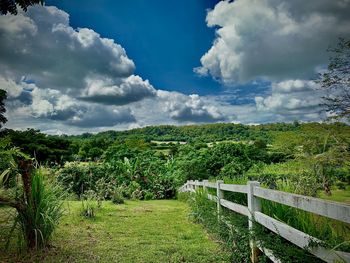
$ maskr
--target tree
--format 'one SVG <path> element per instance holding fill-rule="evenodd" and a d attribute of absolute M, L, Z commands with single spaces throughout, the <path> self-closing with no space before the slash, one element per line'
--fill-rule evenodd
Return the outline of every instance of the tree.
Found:
<path fill-rule="evenodd" d="M 333 113 L 336 117 L 350 119 L 350 39 L 340 38 L 338 45 L 334 48 L 328 49 L 332 54 L 328 68 L 326 72 L 321 74 L 319 82 L 323 88 L 327 91 L 327 95 L 323 97 L 324 104 L 329 112 Z"/>
<path fill-rule="evenodd" d="M 1 90 L 0 88 L 0 128 L 3 126 L 1 125 L 7 122 L 6 116 L 5 118 L 4 114 L 6 111 L 5 105 L 4 102 L 6 100 L 7 96 L 7 92 L 5 90 Z"/>
<path fill-rule="evenodd" d="M 42 4 L 45 2 L 42 0 L 0 0 L 0 10 L 1 14 L 5 15 L 8 13 L 15 15 L 17 15 L 18 12 L 17 9 L 18 6 L 24 10 L 25 11 L 27 11 L 27 8 L 32 5 L 37 4 Z"/>

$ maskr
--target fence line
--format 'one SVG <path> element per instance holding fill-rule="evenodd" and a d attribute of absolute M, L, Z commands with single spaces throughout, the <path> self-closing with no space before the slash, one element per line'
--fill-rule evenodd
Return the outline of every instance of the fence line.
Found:
<path fill-rule="evenodd" d="M 222 206 L 249 218 L 249 229 L 252 229 L 254 221 L 301 248 L 309 247 L 310 243 L 320 242 L 320 240 L 292 227 L 261 212 L 260 198 L 261 198 L 299 209 L 319 215 L 338 220 L 346 223 L 350 223 L 350 206 L 343 204 L 295 194 L 268 189 L 260 187 L 259 182 L 250 181 L 245 185 L 225 184 L 221 181 L 214 182 L 202 181 L 188 181 L 178 190 L 181 192 L 194 192 L 201 187 L 205 190 L 208 188 L 216 189 L 217 195 L 207 194 L 208 199 L 216 202 L 219 215 Z M 332 263 L 338 261 L 350 262 L 350 253 L 332 250 L 319 246 L 315 246 L 310 248 L 309 252 L 326 262 Z M 270 250 L 266 249 L 251 241 L 250 244 L 251 246 L 252 262 L 258 262 L 258 249 L 260 250 L 274 262 L 281 262 L 273 254 Z M 248 207 L 224 199 L 224 191 L 243 193 L 247 194 Z"/>

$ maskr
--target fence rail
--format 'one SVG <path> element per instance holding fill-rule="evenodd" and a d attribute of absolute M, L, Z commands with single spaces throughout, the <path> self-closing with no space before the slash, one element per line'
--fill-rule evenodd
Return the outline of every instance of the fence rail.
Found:
<path fill-rule="evenodd" d="M 221 207 L 225 207 L 233 211 L 248 217 L 249 219 L 249 229 L 251 229 L 254 223 L 258 223 L 273 232 L 301 248 L 309 247 L 310 243 L 320 242 L 320 240 L 292 227 L 261 212 L 260 198 L 261 198 L 299 209 L 319 215 L 338 220 L 346 223 L 350 223 L 350 206 L 343 204 L 300 195 L 268 189 L 260 187 L 259 183 L 251 181 L 246 185 L 224 184 L 221 180 L 215 183 L 206 181 L 188 181 L 178 190 L 181 192 L 194 192 L 201 187 L 204 189 L 211 188 L 218 190 L 216 195 L 207 194 L 208 199 L 217 203 L 218 212 L 220 213 Z M 323 260 L 330 263 L 337 262 L 350 262 L 350 253 L 332 250 L 319 246 L 312 246 L 309 250 L 310 253 Z M 224 191 L 243 193 L 247 194 L 248 207 L 224 199 Z M 255 244 L 251 241 L 252 255 L 252 261 L 257 263 L 257 258 L 256 249 L 259 249 L 274 262 L 281 262 L 273 255 L 272 251 L 264 248 L 259 244 Z"/>

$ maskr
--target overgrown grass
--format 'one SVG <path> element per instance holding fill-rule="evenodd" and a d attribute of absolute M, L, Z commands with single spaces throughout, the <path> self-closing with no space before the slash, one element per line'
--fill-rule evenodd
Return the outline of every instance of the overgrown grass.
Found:
<path fill-rule="evenodd" d="M 19 210 L 15 211 L 8 210 L 9 212 L 7 224 L 8 234 L 5 238 L 6 243 L 6 247 L 12 242 L 17 242 L 16 248 L 20 250 L 26 247 L 29 249 L 37 249 L 45 247 L 48 245 L 63 213 L 62 205 L 63 191 L 56 185 L 45 182 L 42 169 L 35 169 L 32 175 L 30 185 L 30 190 L 27 194 L 27 199 L 25 203 L 22 203 L 23 208 Z"/>
<path fill-rule="evenodd" d="M 178 195 L 179 200 L 186 200 L 190 203 L 191 209 L 191 214 L 195 221 L 202 224 L 221 241 L 225 248 L 231 252 L 231 262 L 249 262 L 250 256 L 249 239 L 253 239 L 260 243 L 263 247 L 270 249 L 281 262 L 323 262 L 310 254 L 305 250 L 301 249 L 258 224 L 254 224 L 254 230 L 251 234 L 248 229 L 248 218 L 227 209 L 223 208 L 219 221 L 217 212 L 216 203 L 208 200 L 205 192 L 200 190 L 195 194 L 182 193 Z M 349 236 L 345 233 L 349 233 L 349 226 L 331 220 L 279 204 L 265 200 L 261 202 L 263 212 L 300 230 L 324 241 L 324 246 L 334 250 L 335 246 L 337 250 L 349 251 Z M 234 199 L 233 201 L 240 201 L 239 197 L 230 195 L 228 199 Z M 260 259 L 262 263 L 267 260 L 263 254 Z M 227 199 L 225 191 L 225 199 Z"/>
<path fill-rule="evenodd" d="M 98 210 L 94 220 L 86 219 L 80 216 L 81 203 L 77 201 L 65 202 L 66 212 L 52 242 L 52 247 L 45 251 L 28 254 L 16 255 L 16 251 L 12 248 L 8 251 L 0 250 L 0 259 L 5 262 L 119 262 L 123 263 L 142 262 L 228 262 L 228 254 L 215 242 L 211 239 L 202 226 L 191 222 L 187 217 L 189 212 L 187 204 L 174 200 L 159 200 L 157 201 L 128 201 L 122 205 L 115 205 L 111 202 L 103 202 L 102 208 Z M 0 223 L 4 219 L 9 210 L 4 208 L 0 208 Z M 0 247 L 3 248 L 2 238 L 5 233 L 0 233 Z M 4 229 L 0 227 L 0 232 Z"/>

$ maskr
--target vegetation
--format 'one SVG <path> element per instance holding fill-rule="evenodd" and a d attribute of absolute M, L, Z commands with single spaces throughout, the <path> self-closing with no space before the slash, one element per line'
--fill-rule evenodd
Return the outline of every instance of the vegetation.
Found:
<path fill-rule="evenodd" d="M 6 91 L 5 91 L 1 89 L 0 90 L 0 128 L 3 126 L 1 125 L 7 122 L 7 118 L 4 115 L 6 111 L 4 100 L 5 101 L 7 97 L 7 95 Z"/>
<path fill-rule="evenodd" d="M 340 38 L 339 42 L 337 46 L 329 49 L 332 54 L 328 68 L 326 72 L 322 73 L 319 81 L 321 85 L 328 93 L 324 98 L 324 103 L 327 108 L 331 113 L 335 114 L 335 117 L 346 118 L 348 121 L 350 118 L 350 39 Z"/>
<path fill-rule="evenodd" d="M 1 131 L 0 167 L 3 172 L 4 184 L 0 196 L 7 196 L 6 203 L 2 197 L 2 204 L 13 207 L 12 203 L 31 196 L 26 194 L 25 183 L 14 184 L 9 178 L 36 178 L 37 170 L 19 169 L 24 161 L 36 159 L 38 164 L 47 171 L 43 177 L 42 192 L 51 191 L 51 185 L 59 184 L 64 191 L 67 199 L 76 201 L 67 202 L 75 212 L 67 214 L 63 222 L 74 222 L 94 225 L 103 224 L 110 232 L 119 231 L 107 214 L 112 214 L 115 221 L 123 220 L 123 209 L 130 204 L 142 204 L 133 201 L 143 200 L 170 199 L 176 198 L 176 189 L 188 180 L 221 179 L 228 183 L 244 184 L 249 180 L 258 180 L 264 187 L 306 195 L 348 202 L 348 193 L 350 185 L 350 127 L 341 123 L 295 123 L 289 124 L 270 124 L 255 126 L 249 126 L 233 124 L 220 124 L 178 127 L 170 126 L 150 127 L 120 132 L 105 132 L 97 134 L 85 134 L 78 136 L 49 136 L 35 130 L 15 131 L 6 129 Z M 230 222 L 234 229 L 222 223 L 217 223 L 214 207 L 199 196 L 190 202 L 192 219 L 205 225 L 211 233 L 212 238 L 219 240 L 223 244 L 218 261 L 246 262 L 249 257 L 249 242 L 250 234 L 247 230 L 247 219 L 227 211 L 225 222 Z M 324 246 L 333 247 L 348 251 L 349 226 L 267 201 L 263 203 L 263 212 L 298 229 L 325 241 Z M 315 259 L 306 252 L 293 246 L 265 229 L 256 229 L 254 233 L 265 246 L 274 250 L 277 256 L 284 262 L 302 262 L 302 258 Z M 28 247 L 48 247 L 50 239 L 55 245 L 64 242 L 59 233 L 67 231 L 65 225 L 60 224 L 57 238 L 50 236 L 59 220 L 62 197 L 58 197 L 52 204 L 53 209 L 47 210 L 46 214 L 54 219 L 52 225 L 42 226 L 42 223 L 30 224 L 36 221 L 22 220 L 22 233 L 32 224 L 36 230 L 40 227 L 49 234 L 41 241 L 28 235 L 22 234 L 24 239 L 32 240 Z M 229 200 L 246 206 L 247 199 L 245 194 L 231 193 L 224 196 Z M 22 214 L 18 211 L 13 218 L 6 221 L 8 225 L 19 220 L 15 218 Z M 92 255 L 103 258 L 110 257 L 97 250 Z M 54 257 L 52 250 L 46 248 L 44 257 Z M 175 249 L 173 261 L 182 261 L 181 257 Z M 73 254 L 72 258 L 84 261 L 88 255 L 83 253 L 82 258 Z M 173 219 L 165 218 L 167 226 L 173 226 Z M 19 233 L 19 229 L 10 229 L 5 233 Z M 81 247 L 89 241 L 84 240 L 74 246 Z M 31 208 L 33 217 L 41 212 Z M 212 258 L 204 256 L 203 261 L 211 262 Z M 36 258 L 41 252 L 27 254 Z M 157 202 L 145 202 L 145 204 L 162 204 Z M 101 245 L 98 249 L 107 250 L 111 247 L 106 248 Z M 70 255 L 69 249 L 65 246 L 64 251 Z M 202 256 L 195 256 L 192 260 L 198 260 Z M 139 256 L 141 261 L 148 257 Z M 26 247 L 19 243 L 17 247 Z M 227 251 L 231 255 L 227 259 Z M 104 244 L 108 241 L 98 241 Z M 154 224 L 159 224 L 158 219 Z"/>
<path fill-rule="evenodd" d="M 226 250 L 230 251 L 230 262 L 249 262 L 251 256 L 249 242 L 253 240 L 271 251 L 275 257 L 280 259 L 283 262 L 323 262 L 308 252 L 308 247 L 303 251 L 286 240 L 258 224 L 254 224 L 253 232 L 248 230 L 248 218 L 223 207 L 220 216 L 221 221 L 218 218 L 216 203 L 208 200 L 205 191 L 199 190 L 195 194 L 183 193 L 180 194 L 180 199 L 188 202 L 191 208 L 191 216 L 195 221 L 204 225 L 215 237 L 221 241 Z M 344 240 L 349 240 L 349 236 L 346 236 L 349 231 L 349 226 L 343 226 L 345 229 L 340 229 L 338 225 L 334 221 L 326 219 L 282 205 L 267 201 L 262 201 L 262 208 L 263 213 L 282 221 L 295 228 L 323 240 L 322 246 L 330 248 L 338 247 L 336 248 L 343 251 L 350 251 L 349 243 Z M 245 196 L 241 199 L 233 196 L 225 191 L 225 199 L 240 203 L 248 198 Z M 265 255 L 261 254 L 259 257 L 259 262 L 269 262 Z"/>
<path fill-rule="evenodd" d="M 17 15 L 18 11 L 18 7 L 22 8 L 25 11 L 27 11 L 27 8 L 32 5 L 37 4 L 42 4 L 45 2 L 42 0 L 4 0 L 6 1 L 1 1 L 0 6 L 0 13 L 4 15 L 5 15 L 8 13 L 12 14 L 13 15 Z"/>
<path fill-rule="evenodd" d="M 0 250 L 1 261 L 12 262 L 135 262 L 229 262 L 227 252 L 221 249 L 219 245 L 209 238 L 201 226 L 193 223 L 187 219 L 188 209 L 187 204 L 174 200 L 155 200 L 153 201 L 128 201 L 122 205 L 115 205 L 110 202 L 103 202 L 103 208 L 96 216 L 94 220 L 85 219 L 80 216 L 80 209 L 81 205 L 79 201 L 70 201 L 65 203 L 65 213 L 52 241 L 53 245 L 50 249 L 34 253 L 18 254 L 12 245 L 8 251 Z M 8 210 L 0 209 L 0 219 L 5 218 Z M 3 247 L 0 238 L 0 249 Z M 4 229 L 0 227 L 0 233 Z"/>

